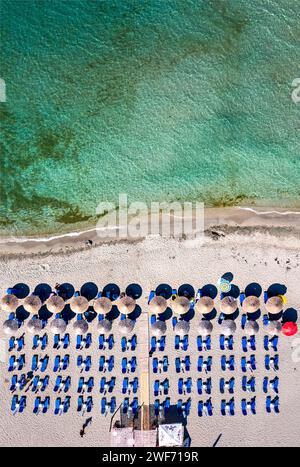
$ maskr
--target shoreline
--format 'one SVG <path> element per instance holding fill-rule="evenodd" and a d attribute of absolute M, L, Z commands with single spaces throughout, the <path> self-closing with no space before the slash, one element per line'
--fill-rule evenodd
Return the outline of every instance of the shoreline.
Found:
<path fill-rule="evenodd" d="M 229 207 L 225 208 L 207 208 L 204 212 L 204 236 L 216 240 L 220 237 L 224 237 L 230 234 L 239 233 L 243 235 L 250 235 L 256 232 L 268 233 L 276 237 L 293 237 L 300 240 L 300 211 L 261 207 L 262 208 L 244 207 Z M 107 226 L 109 227 L 92 228 L 84 230 L 77 230 L 63 234 L 51 235 L 43 237 L 0 237 L 0 257 L 7 257 L 15 256 L 20 254 L 31 255 L 50 253 L 66 253 L 81 250 L 93 246 L 99 246 L 103 244 L 126 243 L 130 244 L 139 242 L 152 237 L 163 237 L 159 233 L 155 235 L 143 235 L 131 238 L 125 235 L 110 235 L 111 232 L 116 231 L 116 226 Z M 141 225 L 150 223 L 146 214 L 141 220 Z M 189 239 L 197 237 L 195 235 Z M 173 218 L 174 223 L 177 220 Z"/>

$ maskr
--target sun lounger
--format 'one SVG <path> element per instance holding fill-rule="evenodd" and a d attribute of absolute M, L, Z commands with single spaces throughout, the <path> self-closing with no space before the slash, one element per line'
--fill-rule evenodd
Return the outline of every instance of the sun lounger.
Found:
<path fill-rule="evenodd" d="M 46 346 L 47 348 L 48 343 L 48 339 L 47 334 L 44 334 L 42 338 L 41 345 L 41 350 L 45 350 Z"/>
<path fill-rule="evenodd" d="M 219 340 L 220 348 L 221 350 L 225 350 L 225 337 L 222 333 L 222 335 L 220 335 Z"/>
<path fill-rule="evenodd" d="M 45 391 L 45 390 L 47 387 L 49 383 L 49 376 L 47 375 L 43 380 L 42 382 L 41 391 Z"/>
<path fill-rule="evenodd" d="M 159 415 L 160 407 L 160 401 L 157 399 L 155 399 L 154 404 L 154 410 L 155 416 L 158 416 Z"/>
<path fill-rule="evenodd" d="M 115 411 L 116 409 L 116 398 L 114 397 L 112 397 L 109 406 L 110 404 L 110 411 L 112 415 Z"/>
<path fill-rule="evenodd" d="M 154 336 L 152 336 L 151 339 L 151 347 L 150 351 L 151 353 L 155 352 L 157 343 L 156 337 Z"/>
<path fill-rule="evenodd" d="M 92 396 L 88 396 L 86 403 L 86 410 L 88 413 L 91 412 L 92 408 L 93 402 Z"/>
<path fill-rule="evenodd" d="M 78 399 L 77 410 L 79 413 L 82 409 L 83 405 L 83 396 L 79 396 Z"/>
<path fill-rule="evenodd" d="M 266 411 L 269 413 L 271 413 L 271 396 L 267 396 L 266 401 Z"/>
<path fill-rule="evenodd" d="M 69 347 L 70 343 L 70 337 L 68 333 L 66 333 L 63 338 L 63 348 L 66 349 Z"/>
<path fill-rule="evenodd" d="M 23 349 L 24 345 L 24 337 L 22 336 L 19 338 L 17 338 L 17 351 L 19 352 Z"/>
<path fill-rule="evenodd" d="M 107 402 L 106 397 L 103 397 L 101 400 L 101 414 L 103 415 L 107 414 L 106 413 Z"/>
<path fill-rule="evenodd" d="M 60 385 L 62 381 L 62 377 L 60 375 L 58 376 L 57 377 L 55 382 L 54 391 L 56 392 L 60 389 Z"/>
<path fill-rule="evenodd" d="M 242 329 L 244 329 L 247 321 L 247 314 L 242 314 L 241 321 L 241 325 Z"/>
<path fill-rule="evenodd" d="M 279 337 L 277 336 L 273 336 L 273 337 L 270 341 L 270 343 L 274 351 L 277 352 L 278 350 L 278 345 Z"/>
<path fill-rule="evenodd" d="M 55 334 L 54 337 L 54 341 L 53 348 L 58 349 L 60 345 L 60 336 L 59 334 Z"/>
<path fill-rule="evenodd" d="M 270 382 L 270 387 L 275 391 L 273 392 L 278 393 L 279 379 L 277 376 L 271 381 Z"/>
<path fill-rule="evenodd" d="M 87 356 L 85 362 L 85 370 L 86 372 L 90 371 L 92 362 L 91 360 L 91 356 Z"/>
<path fill-rule="evenodd" d="M 59 396 L 57 399 L 56 397 L 55 406 L 54 414 L 57 415 L 61 412 L 62 402 L 61 404 L 61 399 Z"/>
<path fill-rule="evenodd" d="M 242 306 L 243 303 L 245 299 L 246 298 L 245 293 L 241 293 L 239 297 L 241 306 Z"/>
<path fill-rule="evenodd" d="M 178 321 L 176 316 L 173 316 L 172 319 L 172 326 L 174 330 L 175 328 L 175 327 Z"/>
<path fill-rule="evenodd" d="M 89 348 L 91 346 L 92 342 L 92 334 L 90 333 L 88 333 L 85 338 L 85 348 Z"/>
<path fill-rule="evenodd" d="M 72 377 L 68 376 L 65 381 L 64 384 L 64 391 L 65 393 L 68 392 L 69 388 L 70 390 L 71 382 L 71 378 Z"/>
<path fill-rule="evenodd" d="M 12 399 L 11 405 L 11 409 L 14 413 L 15 412 L 17 407 L 18 397 L 17 395 L 14 395 Z"/>
<path fill-rule="evenodd" d="M 41 399 L 42 398 L 38 396 L 38 397 L 35 398 L 33 413 L 38 414 L 38 413 L 40 409 Z"/>
<path fill-rule="evenodd" d="M 53 371 L 56 372 L 59 370 L 60 366 L 60 362 L 61 360 L 59 355 L 58 354 L 55 358 L 54 363 Z"/>
<path fill-rule="evenodd" d="M 255 355 L 251 355 L 250 358 L 250 362 L 251 368 L 253 371 L 256 370 L 256 362 Z"/>
<path fill-rule="evenodd" d="M 243 336 L 242 339 L 242 349 L 244 352 L 248 352 L 248 341 L 246 336 Z"/>
<path fill-rule="evenodd" d="M 76 349 L 78 350 L 82 348 L 82 342 L 83 340 L 82 335 L 77 335 L 76 340 Z"/>
<path fill-rule="evenodd" d="M 40 337 L 38 335 L 34 335 L 33 340 L 33 344 L 32 349 L 34 350 L 38 348 L 40 341 Z"/>
<path fill-rule="evenodd" d="M 135 334 L 131 337 L 130 342 L 130 349 L 131 351 L 135 351 L 136 350 L 137 342 L 137 337 Z"/>
<path fill-rule="evenodd" d="M 264 291 L 264 295 L 263 293 L 264 299 L 264 303 L 266 303 L 267 302 L 269 297 L 267 291 Z"/>
<path fill-rule="evenodd" d="M 229 412 L 232 417 L 235 413 L 235 405 L 233 397 L 229 402 Z"/>
<path fill-rule="evenodd" d="M 122 372 L 123 374 L 127 373 L 127 359 L 125 356 L 122 360 Z"/>
<path fill-rule="evenodd" d="M 264 314 L 263 317 L 263 325 L 266 326 L 268 325 L 270 321 L 269 318 L 268 314 Z"/>
<path fill-rule="evenodd" d="M 136 394 L 138 390 L 138 379 L 136 376 L 133 381 L 132 390 L 134 394 Z"/>
<path fill-rule="evenodd" d="M 203 416 L 203 401 L 199 401 L 198 404 L 198 416 L 201 417 Z"/>
<path fill-rule="evenodd" d="M 135 372 L 137 366 L 137 362 L 136 357 L 132 357 L 130 363 L 130 370 L 132 373 Z M 111 358 L 113 358 L 112 356 Z"/>
<path fill-rule="evenodd" d="M 158 359 L 156 358 L 154 358 L 152 362 L 153 368 L 153 373 L 157 373 L 158 371 Z M 123 361 L 122 363 L 122 369 L 123 367 Z"/>
<path fill-rule="evenodd" d="M 253 397 L 250 402 L 250 408 L 253 415 L 257 414 L 256 413 L 256 399 L 257 398 Z"/>
<path fill-rule="evenodd" d="M 186 351 L 187 351 L 189 343 L 188 336 L 189 335 L 185 335 L 183 338 L 182 345 L 183 350 Z"/>
<path fill-rule="evenodd" d="M 174 345 L 176 350 L 179 350 L 180 346 L 180 336 L 178 335 L 175 336 L 175 341 Z"/>
<path fill-rule="evenodd" d="M 190 371 L 190 357 L 188 356 L 186 356 L 184 360 L 185 365 L 185 369 L 186 371 Z"/>
<path fill-rule="evenodd" d="M 26 407 L 26 396 L 22 395 L 20 399 L 19 412 L 22 413 Z"/>
<path fill-rule="evenodd" d="M 103 376 L 100 381 L 100 393 L 104 393 L 105 389 L 106 379 L 107 378 Z"/>
<path fill-rule="evenodd" d="M 98 341 L 99 343 L 98 348 L 101 350 L 103 350 L 105 346 L 105 338 L 104 334 L 100 334 L 99 337 Z M 122 342 L 124 341 L 122 340 L 127 338 L 122 338 L 121 342 Z"/>
<path fill-rule="evenodd" d="M 9 343 L 9 349 L 7 350 L 12 351 L 15 347 L 15 338 L 13 335 L 11 338 L 10 336 Z"/>
<path fill-rule="evenodd" d="M 11 382 L 10 391 L 14 391 L 16 389 L 16 385 L 18 380 L 18 376 L 17 375 L 13 375 L 11 379 Z"/>
<path fill-rule="evenodd" d="M 150 324 L 153 325 L 156 321 L 156 315 L 151 315 L 150 320 Z"/>
<path fill-rule="evenodd" d="M 20 355 L 17 361 L 18 361 L 18 371 L 22 370 L 25 365 L 26 361 L 25 363 L 25 355 Z"/>
<path fill-rule="evenodd" d="M 156 293 L 155 295 L 155 291 L 152 290 L 152 292 L 151 290 L 148 298 L 148 304 L 150 304 L 151 300 L 155 297 Z"/>
<path fill-rule="evenodd" d="M 43 404 L 43 408 L 42 412 L 45 413 L 48 411 L 50 404 L 50 398 L 51 397 L 47 396 L 44 401 Z"/>
<path fill-rule="evenodd" d="M 87 382 L 87 391 L 89 394 L 92 390 L 94 386 L 94 378 L 92 377 L 90 377 Z"/>
<path fill-rule="evenodd" d="M 181 362 L 179 357 L 178 356 L 175 360 L 175 363 L 176 373 L 180 373 L 181 371 Z"/>
<path fill-rule="evenodd" d="M 159 380 L 155 380 L 154 383 L 154 396 L 158 396 L 159 394 L 159 384 L 160 386 Z"/>
<path fill-rule="evenodd" d="M 63 364 L 62 369 L 65 370 L 68 368 L 70 359 L 69 355 L 65 355 L 63 358 Z"/>
<path fill-rule="evenodd" d="M 203 341 L 202 336 L 197 336 L 197 347 L 199 352 L 203 350 Z"/>
<path fill-rule="evenodd" d="M 180 416 L 182 413 L 182 399 L 179 399 L 177 402 L 177 412 Z"/>
<path fill-rule="evenodd" d="M 113 370 L 114 366 L 114 356 L 110 356 L 108 360 L 108 371 L 111 372 Z M 133 369 L 132 371 L 134 371 Z"/>
<path fill-rule="evenodd" d="M 250 336 L 249 341 L 250 347 L 252 351 L 256 351 L 256 340 L 254 335 L 252 336 Z"/>
<path fill-rule="evenodd" d="M 63 406 L 63 412 L 66 413 L 67 413 L 70 407 L 70 398 L 71 400 L 70 396 L 67 396 L 65 399 Z"/>
<path fill-rule="evenodd" d="M 128 389 L 128 377 L 126 377 L 123 379 L 122 388 L 122 394 L 126 394 Z M 100 391 L 101 393 L 101 390 Z"/>
<path fill-rule="evenodd" d="M 275 413 L 279 413 L 280 412 L 279 409 L 279 397 L 277 396 L 273 399 L 274 409 Z"/>
<path fill-rule="evenodd" d="M 186 391 L 188 394 L 191 393 L 192 385 L 192 379 L 190 378 L 188 378 L 186 382 Z"/>
<path fill-rule="evenodd" d="M 163 351 L 165 350 L 166 340 L 166 336 L 161 336 L 159 340 L 159 351 Z"/>
<path fill-rule="evenodd" d="M 246 367 L 247 362 L 246 361 L 246 357 L 242 357 L 241 360 L 241 368 L 243 372 L 246 372 L 247 370 L 247 365 Z"/>
<path fill-rule="evenodd" d="M 123 401 L 122 406 L 122 410 L 125 415 L 128 411 L 129 405 L 129 399 L 127 396 Z"/>
<path fill-rule="evenodd" d="M 213 414 L 213 408 L 212 404 L 211 399 L 208 399 L 205 404 L 205 409 L 206 411 L 208 416 L 212 416 Z"/>
<path fill-rule="evenodd" d="M 16 367 L 17 365 L 16 358 L 15 356 L 11 356 L 9 359 L 9 365 L 8 370 L 9 372 L 13 371 Z"/>
<path fill-rule="evenodd" d="M 241 401 L 241 405 L 242 413 L 244 416 L 247 416 L 248 412 L 247 411 L 247 404 L 246 399 L 242 399 Z"/>

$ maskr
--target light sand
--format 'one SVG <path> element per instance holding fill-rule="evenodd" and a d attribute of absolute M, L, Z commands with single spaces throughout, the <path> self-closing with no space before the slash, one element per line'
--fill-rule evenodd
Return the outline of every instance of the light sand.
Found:
<path fill-rule="evenodd" d="M 231 271 L 234 275 L 234 281 L 242 290 L 249 282 L 256 281 L 265 289 L 274 282 L 285 283 L 288 288 L 288 306 L 299 310 L 300 306 L 300 243 L 297 235 L 284 230 L 273 235 L 262 228 L 244 234 L 231 232 L 228 225 L 220 227 L 226 236 L 210 235 L 203 245 L 196 240 L 183 241 L 154 238 L 130 244 L 122 243 L 92 247 L 85 247 L 81 251 L 52 255 L 48 245 L 43 254 L 15 257 L 3 257 L 0 264 L 0 274 L 2 291 L 18 282 L 26 282 L 32 287 L 41 282 L 47 282 L 52 285 L 58 282 L 72 282 L 77 289 L 86 281 L 95 281 L 100 289 L 109 282 L 116 282 L 123 291 L 130 282 L 137 282 L 143 287 L 143 296 L 138 302 L 145 313 L 148 292 L 162 282 L 168 283 L 175 288 L 184 283 L 190 283 L 197 289 L 207 283 L 215 283 L 224 272 Z M 264 354 L 262 325 L 257 341 L 257 405 L 257 414 L 243 417 L 240 408 L 240 402 L 244 394 L 240 388 L 242 375 L 240 368 L 241 348 L 241 330 L 235 335 L 235 351 L 224 353 L 236 355 L 236 416 L 221 417 L 220 410 L 219 378 L 223 376 L 220 367 L 219 336 L 216 319 L 212 338 L 213 348 L 208 354 L 213 355 L 213 394 L 214 416 L 199 418 L 197 414 L 198 400 L 207 398 L 197 395 L 196 381 L 200 375 L 197 371 L 197 363 L 196 330 L 194 325 L 199 321 L 196 317 L 191 323 L 190 346 L 186 354 L 190 355 L 192 364 L 190 375 L 193 379 L 192 410 L 188 420 L 187 429 L 192 441 L 192 446 L 211 446 L 222 432 L 219 446 L 300 446 L 300 432 L 300 388 L 299 363 L 293 362 L 291 346 L 295 338 L 280 338 L 280 345 L 280 415 L 267 414 L 264 407 L 265 397 L 262 391 L 262 377 L 268 374 L 263 365 Z M 67 415 L 53 416 L 55 395 L 52 390 L 55 380 L 51 368 L 51 384 L 45 395 L 51 395 L 51 405 L 49 413 L 37 415 L 32 414 L 34 395 L 29 391 L 27 407 L 23 414 L 12 415 L 10 408 L 11 398 L 8 379 L 7 364 L 0 363 L 0 446 L 108 446 L 110 417 L 104 418 L 100 413 L 99 381 L 101 376 L 97 367 L 99 357 L 102 352 L 97 349 L 97 333 L 95 333 L 92 349 L 81 353 L 92 355 L 93 366 L 91 372 L 95 377 L 96 384 L 93 391 L 94 405 L 91 415 L 93 423 L 87 428 L 85 438 L 80 438 L 79 431 L 86 418 L 76 411 L 79 371 L 76 367 L 75 335 L 71 331 L 71 367 L 64 373 L 72 375 L 71 407 Z M 170 396 L 172 404 L 178 400 L 177 386 L 178 376 L 175 372 L 175 357 L 186 353 L 174 351 L 174 334 L 169 321 L 166 352 L 169 356 L 170 365 L 168 374 L 171 384 Z M 118 405 L 122 399 L 120 392 L 122 377 L 120 371 L 121 354 L 119 337 L 114 324 L 116 344 L 113 351 L 117 363 L 112 374 L 117 377 L 117 386 L 114 392 Z M 26 371 L 30 369 L 32 352 L 31 347 L 31 336 L 26 334 Z M 65 351 L 56 352 L 49 346 L 46 352 L 51 356 L 49 369 L 53 364 L 53 356 L 57 354 L 64 355 Z M 140 319 L 137 324 L 136 332 L 139 337 L 141 323 Z M 153 375 L 151 375 L 151 396 L 153 401 Z M 2 313 L 1 322 L 8 314 Z M 63 252 L 70 246 L 60 247 Z M 106 351 L 109 356 L 113 352 Z"/>

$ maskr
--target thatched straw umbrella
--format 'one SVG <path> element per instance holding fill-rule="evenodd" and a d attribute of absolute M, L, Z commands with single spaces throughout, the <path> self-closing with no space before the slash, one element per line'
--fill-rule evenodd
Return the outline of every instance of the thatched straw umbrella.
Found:
<path fill-rule="evenodd" d="M 23 306 L 26 311 L 30 313 L 37 314 L 40 309 L 42 305 L 42 303 L 39 297 L 35 295 L 28 295 L 30 296 L 26 297 L 23 303 Z"/>
<path fill-rule="evenodd" d="M 225 296 L 221 301 L 220 307 L 223 314 L 228 315 L 232 314 L 236 311 L 238 307 L 237 300 L 234 298 L 230 296 Z"/>
<path fill-rule="evenodd" d="M 67 326 L 66 322 L 62 319 L 61 318 L 57 318 L 53 320 L 50 325 L 50 329 L 53 334 L 61 334 L 65 333 Z"/>
<path fill-rule="evenodd" d="M 110 299 L 106 297 L 101 297 L 95 300 L 93 305 L 95 312 L 99 313 L 100 314 L 107 314 L 111 311 L 112 307 L 112 303 Z"/>
<path fill-rule="evenodd" d="M 86 320 L 78 320 L 74 322 L 73 327 L 74 330 L 76 335 L 86 334 L 89 328 L 89 326 Z"/>
<path fill-rule="evenodd" d="M 18 322 L 14 319 L 10 320 L 6 320 L 3 324 L 3 329 L 5 334 L 10 335 L 14 335 L 18 333 L 19 327 Z"/>
<path fill-rule="evenodd" d="M 178 296 L 172 301 L 171 302 L 171 306 L 174 313 L 180 315 L 184 314 L 188 312 L 190 308 L 190 302 L 186 297 L 182 296 Z"/>
<path fill-rule="evenodd" d="M 34 317 L 30 319 L 27 325 L 28 331 L 33 334 L 40 333 L 43 329 L 43 324 L 41 320 L 38 318 Z"/>
<path fill-rule="evenodd" d="M 46 305 L 48 310 L 52 313 L 61 313 L 65 306 L 65 302 L 62 297 L 61 297 L 58 295 L 53 295 L 47 300 Z"/>
<path fill-rule="evenodd" d="M 265 325 L 264 326 L 265 331 L 270 335 L 272 336 L 277 335 L 279 335 L 282 329 L 282 325 L 280 321 L 275 320 L 269 322 Z"/>
<path fill-rule="evenodd" d="M 181 320 L 177 322 L 175 326 L 175 333 L 180 336 L 183 336 L 189 333 L 190 327 L 189 323 L 187 321 Z"/>
<path fill-rule="evenodd" d="M 213 326 L 211 322 L 207 320 L 202 320 L 201 322 L 200 320 L 198 327 L 198 331 L 199 335 L 204 336 L 206 336 L 210 335 L 213 329 Z"/>
<path fill-rule="evenodd" d="M 160 296 L 155 296 L 151 301 L 149 305 L 149 312 L 156 315 L 163 313 L 166 309 L 168 305 L 167 301 L 164 297 Z"/>
<path fill-rule="evenodd" d="M 109 332 L 110 332 L 112 328 L 112 324 L 111 321 L 107 320 L 108 319 L 105 319 L 98 321 L 97 327 L 99 331 L 104 333 Z"/>
<path fill-rule="evenodd" d="M 207 314 L 211 312 L 214 308 L 214 301 L 211 297 L 205 296 L 203 297 L 202 297 L 196 302 L 195 306 L 195 310 L 201 314 Z"/>
<path fill-rule="evenodd" d="M 117 305 L 118 308 L 121 314 L 127 315 L 133 312 L 136 306 L 136 302 L 135 301 L 132 297 L 126 296 L 125 296 L 118 300 Z"/>
<path fill-rule="evenodd" d="M 284 304 L 283 299 L 279 296 L 272 296 L 274 297 L 269 298 L 266 303 L 265 306 L 268 313 L 273 314 L 278 314 L 283 310 Z"/>
<path fill-rule="evenodd" d="M 167 328 L 166 324 L 164 321 L 158 320 L 151 325 L 151 333 L 153 336 L 160 337 L 166 334 Z"/>
<path fill-rule="evenodd" d="M 259 326 L 257 322 L 255 321 L 247 321 L 245 325 L 244 332 L 245 330 L 246 335 L 251 336 L 257 334 L 259 330 Z"/>
<path fill-rule="evenodd" d="M 118 323 L 118 327 L 120 331 L 121 334 L 126 335 L 130 334 L 133 331 L 134 327 L 134 323 L 132 320 L 128 319 L 123 319 L 125 320 L 120 320 Z"/>
<path fill-rule="evenodd" d="M 14 312 L 17 308 L 19 303 L 18 299 L 15 295 L 11 294 L 6 294 L 1 298 L 0 305 L 2 310 L 6 312 Z"/>
<path fill-rule="evenodd" d="M 81 314 L 87 311 L 89 304 L 88 300 L 83 296 L 76 296 L 72 298 L 70 302 L 70 307 L 73 312 L 77 314 Z"/>
<path fill-rule="evenodd" d="M 247 313 L 254 313 L 258 311 L 260 307 L 260 301 L 258 297 L 254 296 L 249 296 L 245 298 L 242 305 L 243 310 Z"/>
<path fill-rule="evenodd" d="M 220 326 L 221 330 L 221 331 L 224 335 L 229 336 L 233 334 L 236 330 L 236 324 L 233 320 L 227 319 L 229 320 L 223 320 Z"/>

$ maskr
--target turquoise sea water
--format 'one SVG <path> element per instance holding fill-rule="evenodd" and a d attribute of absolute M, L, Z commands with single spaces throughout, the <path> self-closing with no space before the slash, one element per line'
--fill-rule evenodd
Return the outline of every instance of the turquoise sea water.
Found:
<path fill-rule="evenodd" d="M 94 225 L 96 205 L 103 200 L 116 201 L 120 193 L 127 193 L 130 200 L 200 200 L 208 206 L 247 205 L 254 204 L 294 208 L 300 206 L 300 106 L 291 99 L 293 79 L 300 78 L 300 9 L 298 0 L 106 0 L 0 0 L 1 27 L 0 76 L 7 84 L 7 102 L 1 104 L 0 234 L 28 235 L 73 230 L 84 224 Z"/>

